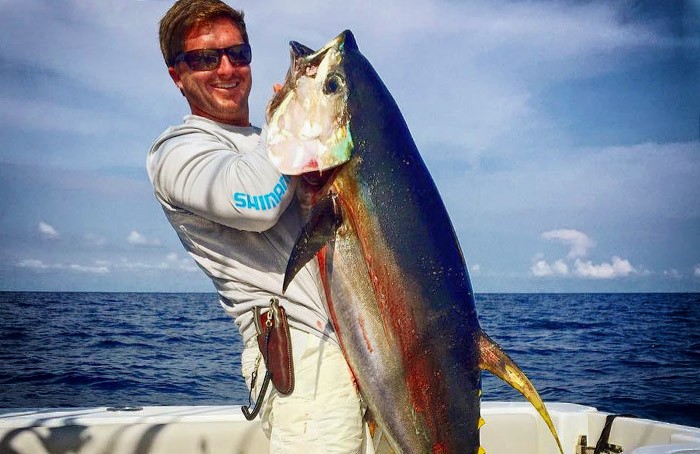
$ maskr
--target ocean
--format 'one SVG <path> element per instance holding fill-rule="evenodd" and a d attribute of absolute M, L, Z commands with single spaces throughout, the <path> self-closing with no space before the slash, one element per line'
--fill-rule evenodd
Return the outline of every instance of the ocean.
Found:
<path fill-rule="evenodd" d="M 0 408 L 172 405 L 224 405 L 248 403 L 247 389 L 239 373 L 241 344 L 236 327 L 220 307 L 214 294 L 0 292 Z M 480 324 L 526 372 L 545 400 L 586 404 L 611 413 L 630 413 L 641 417 L 700 427 L 700 294 L 476 294 Z M 524 400 L 521 396 L 485 371 L 483 375 L 483 400 Z"/>

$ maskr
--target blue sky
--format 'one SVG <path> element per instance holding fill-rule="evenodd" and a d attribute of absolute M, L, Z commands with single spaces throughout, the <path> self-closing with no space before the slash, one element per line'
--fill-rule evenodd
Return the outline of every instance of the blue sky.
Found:
<path fill-rule="evenodd" d="M 396 98 L 448 207 L 478 292 L 700 291 L 700 4 L 699 0 L 639 1 L 516 1 L 382 0 L 374 2 L 311 0 L 302 8 L 281 0 L 261 1 L 230 3 L 245 10 L 254 53 L 251 104 L 254 123 L 261 124 L 273 83 L 283 79 L 289 61 L 287 43 L 293 39 L 317 48 L 346 28 L 353 30 L 359 45 Z M 6 0 L 0 2 L 0 203 L 0 290 L 143 291 L 213 291 L 213 286 L 187 257 L 154 198 L 144 167 L 146 153 L 157 134 L 187 113 L 186 103 L 169 79 L 157 45 L 157 24 L 171 1 Z"/>

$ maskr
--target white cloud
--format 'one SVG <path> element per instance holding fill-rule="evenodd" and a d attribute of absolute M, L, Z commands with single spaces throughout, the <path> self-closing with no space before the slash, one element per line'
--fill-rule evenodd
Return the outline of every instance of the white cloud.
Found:
<path fill-rule="evenodd" d="M 133 271 L 155 270 L 158 271 L 176 270 L 190 272 L 200 271 L 193 260 L 188 256 L 181 258 L 175 253 L 171 253 L 159 261 L 152 262 L 132 261 L 123 258 L 121 261 L 114 265 L 114 268 Z"/>
<path fill-rule="evenodd" d="M 589 261 L 584 261 L 577 258 L 575 262 L 575 274 L 580 277 L 594 279 L 611 279 L 628 276 L 637 272 L 637 270 L 632 266 L 628 260 L 614 256 L 610 263 L 603 263 L 596 265 Z"/>
<path fill-rule="evenodd" d="M 118 271 L 123 271 L 139 273 L 145 271 L 176 271 L 195 272 L 200 270 L 189 256 L 182 258 L 175 253 L 171 253 L 161 259 L 150 262 L 133 261 L 124 257 L 120 261 L 114 262 L 106 260 L 95 260 L 90 264 L 66 263 L 47 263 L 38 259 L 26 259 L 17 263 L 17 267 L 32 270 L 37 272 L 60 271 L 72 271 L 81 273 L 96 274 L 107 274 Z"/>
<path fill-rule="evenodd" d="M 148 243 L 148 241 L 143 235 L 136 231 L 131 231 L 127 239 L 128 244 L 143 245 Z"/>
<path fill-rule="evenodd" d="M 44 222 L 39 222 L 38 229 L 42 236 L 49 239 L 55 239 L 60 236 L 57 230 L 51 225 Z"/>
<path fill-rule="evenodd" d="M 481 270 L 481 265 L 479 264 L 474 264 L 470 266 L 469 269 L 470 274 L 475 275 L 476 275 L 480 274 Z"/>
<path fill-rule="evenodd" d="M 180 258 L 176 253 L 170 253 L 166 258 L 165 262 L 167 265 L 183 271 L 194 272 L 199 271 L 199 269 L 194 261 L 191 257 L 187 256 L 184 258 Z"/>
<path fill-rule="evenodd" d="M 610 262 L 595 264 L 590 260 L 585 260 L 581 258 L 587 256 L 589 249 L 595 245 L 594 241 L 584 233 L 574 229 L 557 229 L 544 232 L 540 237 L 547 240 L 562 243 L 570 247 L 567 256 L 556 260 L 551 264 L 546 261 L 541 253 L 536 255 L 534 264 L 530 268 L 531 274 L 536 277 L 565 276 L 570 275 L 586 279 L 612 279 L 624 277 L 634 274 L 647 274 L 643 270 L 635 268 L 628 260 L 614 255 Z"/>
<path fill-rule="evenodd" d="M 567 264 L 562 259 L 556 260 L 553 264 L 549 264 L 545 259 L 539 259 L 531 266 L 530 270 L 533 275 L 537 277 L 562 276 L 565 276 L 569 274 L 569 268 Z"/>
<path fill-rule="evenodd" d="M 695 266 L 693 272 L 694 276 L 700 278 L 700 264 L 699 264 Z"/>
<path fill-rule="evenodd" d="M 665 269 L 662 273 L 663 276 L 667 278 L 676 279 L 681 279 L 683 278 L 683 274 L 681 272 L 674 268 L 666 270 Z"/>
<path fill-rule="evenodd" d="M 43 270 L 51 268 L 49 265 L 44 264 L 41 260 L 33 259 L 25 259 L 18 263 L 17 267 L 18 266 L 22 268 L 28 268 L 36 270 Z"/>
<path fill-rule="evenodd" d="M 576 5 L 545 1 L 516 2 L 506 1 L 483 2 L 467 1 L 410 2 L 407 8 L 403 2 L 389 1 L 379 4 L 371 17 L 343 18 L 346 23 L 359 24 L 356 33 L 360 46 L 378 71 L 395 97 L 417 138 L 424 143 L 446 143 L 453 153 L 430 153 L 432 159 L 451 159 L 456 154 L 471 164 L 486 153 L 503 153 L 513 149 L 520 150 L 529 143 L 538 143 L 562 132 L 555 129 L 560 118 L 552 118 L 542 107 L 542 95 L 552 81 L 585 78 L 615 70 L 645 56 L 649 47 L 659 47 L 659 40 L 652 27 L 620 21 L 616 6 L 597 2 Z M 413 67 L 409 76 L 403 68 L 411 64 L 405 54 L 399 50 L 410 46 L 413 55 L 422 55 L 421 64 Z M 419 102 L 411 87 L 423 83 Z M 419 30 L 431 30 L 431 40 L 425 40 Z M 436 40 L 445 43 L 435 47 Z"/>
<path fill-rule="evenodd" d="M 700 204 L 696 203 L 700 182 L 700 161 L 697 157 L 698 141 L 659 143 L 646 142 L 628 146 L 575 147 L 564 145 L 542 149 L 536 156 L 526 155 L 527 159 L 515 155 L 509 156 L 509 165 L 489 172 L 479 168 L 459 170 L 460 163 L 448 162 L 450 171 L 439 175 L 438 183 L 446 203 L 457 207 L 470 206 L 469 210 L 455 210 L 454 219 L 469 223 L 474 216 L 511 216 L 515 213 L 532 214 L 533 225 L 542 225 L 541 231 L 552 225 L 562 225 L 560 219 L 580 218 L 591 219 L 629 222 L 628 228 L 633 231 L 641 225 L 658 220 L 661 214 L 668 218 L 691 219 L 700 215 Z M 543 135 L 539 138 L 546 143 L 552 135 Z"/>
<path fill-rule="evenodd" d="M 71 270 L 80 272 L 100 274 L 106 274 L 110 272 L 110 269 L 105 266 L 100 265 L 92 266 L 87 266 L 75 264 L 71 264 L 68 268 Z"/>
<path fill-rule="evenodd" d="M 532 274 L 537 277 L 546 277 L 552 275 L 552 269 L 550 265 L 544 260 L 539 260 L 532 265 L 530 269 Z"/>
<path fill-rule="evenodd" d="M 412 107 L 414 112 L 429 111 L 424 130 L 430 133 L 456 121 L 456 111 L 466 127 L 458 141 L 481 148 L 490 146 L 494 140 L 508 136 L 513 129 L 531 123 L 532 100 L 549 78 L 585 77 L 621 64 L 620 54 L 627 55 L 659 44 L 654 29 L 620 21 L 616 6 L 598 2 L 574 5 L 546 1 L 510 2 L 388 0 L 374 4 L 372 14 L 339 1 L 318 1 L 302 9 L 284 1 L 242 2 L 256 54 L 253 62 L 257 87 L 269 87 L 284 76 L 288 62 L 286 44 L 292 38 L 317 48 L 351 24 L 361 47 L 391 87 L 398 91 L 402 107 L 415 83 L 432 80 Z M 48 2 L 27 0 L 0 6 L 5 39 L 0 44 L 0 52 L 13 60 L 58 74 L 101 93 L 134 101 L 132 105 L 158 118 L 167 118 L 174 104 L 186 109 L 165 71 L 156 37 L 157 23 L 169 6 L 167 2 L 87 2 L 80 0 L 65 0 L 59 9 Z M 8 119 L 28 117 L 23 127 L 80 128 L 85 132 L 103 131 L 109 122 L 106 116 L 95 110 L 45 101 L 50 112 L 64 113 L 73 121 L 49 122 L 53 115 L 38 116 L 43 109 L 23 107 L 36 101 L 17 97 L 12 107 L 20 109 Z M 252 94 L 254 117 L 259 118 L 272 90 L 257 88 Z M 408 63 L 404 48 L 412 49 L 411 55 L 421 55 L 421 64 L 411 69 L 413 83 L 404 83 Z M 45 58 L 37 60 L 22 49 L 44 47 Z M 123 116 L 111 115 L 119 128 L 135 129 Z M 25 33 L 28 28 L 40 23 L 43 34 Z M 123 61 L 138 61 L 125 76 Z M 424 102 L 438 101 L 438 109 L 425 109 Z M 429 30 L 433 39 L 423 39 L 424 30 Z M 65 58 L 66 53 L 79 54 L 81 58 Z M 142 99 L 160 99 L 153 103 L 141 103 Z M 447 100 L 443 93 L 455 93 Z M 453 127 L 453 134 L 464 128 Z M 55 37 L 48 41 L 43 36 Z"/>
<path fill-rule="evenodd" d="M 542 233 L 541 237 L 544 239 L 557 242 L 562 243 L 570 247 L 570 251 L 567 255 L 567 258 L 583 257 L 587 255 L 589 249 L 596 244 L 584 233 L 573 229 L 557 229 Z"/>
<path fill-rule="evenodd" d="M 149 89 L 163 90 L 163 81 L 149 77 L 156 68 L 164 70 L 157 42 L 157 22 L 168 7 L 167 2 L 124 3 L 120 2 L 87 2 L 80 0 L 69 0 L 56 7 L 52 2 L 27 0 L 11 5 L 0 5 L 0 12 L 3 18 L 2 24 L 8 38 L 0 43 L 0 52 L 24 64 L 39 65 L 45 70 L 54 71 L 94 88 L 120 95 L 147 95 Z M 48 51 L 44 59 L 39 61 L 30 58 L 20 49 L 25 46 L 36 46 L 44 34 L 55 38 L 45 42 Z M 141 61 L 140 65 L 134 65 L 127 78 L 119 66 L 125 58 Z M 33 22 L 41 24 L 43 34 L 25 32 Z M 105 54 L 120 56 L 115 58 L 104 58 Z M 79 58 L 66 58 L 66 55 L 79 55 Z M 85 73 L 91 66 L 93 71 Z"/>
<path fill-rule="evenodd" d="M 425 157 L 446 161 L 450 175 L 436 177 L 459 231 L 480 218 L 480 224 L 538 233 L 561 225 L 596 225 L 598 241 L 620 245 L 618 250 L 592 259 L 591 267 L 599 267 L 615 253 L 624 256 L 638 244 L 655 245 L 629 230 L 653 229 L 648 220 L 685 219 L 700 214 L 696 199 L 700 161 L 696 159 L 697 142 L 670 144 L 644 144 L 614 149 L 604 143 L 629 144 L 662 136 L 687 140 L 672 131 L 634 133 L 635 125 L 619 123 L 624 139 L 591 132 L 589 120 L 578 116 L 586 107 L 558 115 L 546 106 L 567 100 L 557 95 L 583 79 L 599 90 L 593 77 L 608 72 L 627 92 L 620 93 L 633 106 L 644 106 L 630 92 L 637 85 L 619 82 L 616 71 L 629 76 L 663 45 L 653 23 L 636 23 L 616 9 L 631 2 L 579 2 L 540 0 L 479 2 L 475 0 L 387 0 L 373 5 L 372 13 L 337 0 L 310 0 L 311 6 L 302 9 L 281 0 L 262 2 L 242 0 L 255 50 L 254 67 L 255 87 L 251 96 L 252 122 L 259 124 L 273 84 L 284 75 L 289 60 L 286 44 L 292 38 L 316 48 L 350 24 L 363 51 L 394 95 Z M 107 163 L 137 162 L 139 166 L 153 138 L 172 121 L 176 123 L 188 107 L 168 77 L 157 48 L 157 21 L 173 1 L 113 2 L 25 0 L 0 2 L 0 22 L 6 39 L 0 40 L 0 55 L 16 70 L 3 75 L 0 114 L 14 131 L 2 158 L 10 161 L 26 159 L 20 150 L 36 149 L 52 155 L 43 162 L 60 163 L 68 168 L 92 169 Z M 575 258 L 584 259 L 592 247 L 569 238 L 568 249 L 541 260 L 541 274 L 575 277 Z M 77 177 L 61 171 L 53 174 L 78 190 L 110 191 L 115 196 L 149 182 Z M 122 241 L 133 225 L 142 229 L 127 239 L 134 248 L 160 244 L 149 237 L 163 221 L 156 206 L 152 218 L 123 227 L 121 239 L 110 238 L 110 243 Z M 65 133 L 90 135 L 113 130 L 117 132 L 100 150 L 69 137 Z M 37 129 L 45 130 L 55 146 L 30 148 L 17 134 L 29 136 Z M 510 243 L 492 228 L 493 251 L 517 250 L 522 243 Z M 156 256 L 145 259 L 144 267 L 176 266 L 176 262 Z M 534 249 L 520 248 L 516 263 L 528 265 Z M 465 176 L 464 161 L 484 166 Z M 25 50 L 43 48 L 40 60 Z M 581 149 L 580 143 L 600 145 L 600 149 Z M 77 230 L 61 223 L 62 234 Z M 76 192 L 66 192 L 65 207 Z M 448 148 L 423 146 L 445 142 Z M 139 62 L 124 71 L 124 62 Z M 579 136 L 572 126 L 583 125 Z M 99 247 L 101 240 L 86 241 Z M 700 279 L 700 263 L 694 272 Z M 38 28 L 44 33 L 27 33 Z"/>
<path fill-rule="evenodd" d="M 109 268 L 103 264 L 97 263 L 93 265 L 67 264 L 59 263 L 51 264 L 47 264 L 40 260 L 34 259 L 26 259 L 17 264 L 18 267 L 38 271 L 61 270 L 75 271 L 80 273 L 99 274 L 106 274 L 110 272 Z"/>
<path fill-rule="evenodd" d="M 157 239 L 149 239 L 137 231 L 132 230 L 127 238 L 127 242 L 130 244 L 140 246 L 158 246 L 162 243 Z"/>

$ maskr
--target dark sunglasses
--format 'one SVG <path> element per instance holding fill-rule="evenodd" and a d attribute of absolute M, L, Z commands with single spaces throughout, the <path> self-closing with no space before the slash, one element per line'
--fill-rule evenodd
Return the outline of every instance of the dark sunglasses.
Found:
<path fill-rule="evenodd" d="M 185 62 L 191 70 L 200 71 L 206 71 L 216 69 L 220 64 L 222 55 L 226 54 L 231 64 L 243 66 L 251 64 L 252 56 L 251 46 L 247 43 L 243 43 L 226 48 L 216 49 L 200 49 L 183 52 L 174 59 L 173 64 L 174 65 L 181 61 Z"/>

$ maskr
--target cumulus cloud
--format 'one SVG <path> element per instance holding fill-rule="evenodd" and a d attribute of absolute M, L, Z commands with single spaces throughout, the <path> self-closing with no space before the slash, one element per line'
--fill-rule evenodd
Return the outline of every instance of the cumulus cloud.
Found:
<path fill-rule="evenodd" d="M 130 244 L 141 245 L 146 244 L 149 242 L 148 241 L 143 235 L 136 231 L 131 231 L 126 241 Z"/>
<path fill-rule="evenodd" d="M 459 217 L 479 218 L 480 212 L 504 214 L 516 229 L 537 225 L 538 233 L 578 218 L 582 225 L 606 218 L 617 227 L 632 219 L 648 229 L 646 220 L 664 212 L 666 218 L 697 215 L 697 141 L 667 145 L 654 143 L 638 149 L 604 151 L 591 157 L 592 150 L 570 149 L 573 143 L 595 146 L 657 139 L 641 122 L 642 135 L 633 136 L 634 125 L 611 119 L 623 132 L 623 140 L 605 130 L 589 139 L 579 134 L 572 125 L 583 125 L 583 135 L 595 130 L 584 111 L 596 102 L 594 97 L 571 119 L 545 106 L 573 105 L 566 91 L 582 92 L 577 79 L 598 86 L 593 77 L 608 72 L 617 80 L 618 71 L 627 76 L 641 58 L 650 58 L 664 43 L 656 20 L 642 23 L 632 21 L 617 9 L 632 2 L 511 1 L 391 0 L 377 3 L 370 16 L 360 8 L 343 9 L 344 2 L 311 0 L 311 6 L 302 9 L 282 0 L 244 3 L 256 52 L 254 67 L 257 88 L 251 95 L 252 122 L 260 125 L 273 82 L 284 76 L 288 63 L 286 43 L 293 38 L 316 48 L 351 23 L 361 48 L 393 92 L 418 142 L 444 144 L 450 147 L 419 147 L 427 158 L 446 159 L 456 181 L 438 180 L 448 198 L 455 198 L 449 210 Z M 0 55 L 16 70 L 3 74 L 0 113 L 17 135 L 44 136 L 57 147 L 40 147 L 11 136 L 6 142 L 26 145 L 7 149 L 51 149 L 48 162 L 79 168 L 95 168 L 128 162 L 142 163 L 145 150 L 157 133 L 188 110 L 166 73 L 154 34 L 155 26 L 171 1 L 106 2 L 26 0 L 21 2 L 0 1 L 5 39 L 0 40 Z M 575 277 L 577 258 L 588 272 L 604 265 L 615 266 L 609 254 L 588 262 L 586 238 L 559 233 L 548 240 L 567 245 L 559 254 L 536 259 L 533 275 Z M 115 195 L 149 186 L 147 181 L 123 183 L 100 176 L 75 178 L 53 171 L 63 183 Z M 159 227 L 143 223 L 127 225 L 116 242 L 127 240 L 133 253 L 168 242 L 149 238 Z M 185 267 L 185 258 L 139 257 L 112 267 Z M 121 153 L 90 149 L 95 140 L 52 139 L 54 134 L 105 135 L 101 143 L 117 143 Z M 491 163 L 491 170 L 466 177 L 452 161 L 467 156 L 474 163 Z M 643 105 L 629 92 L 622 90 L 619 97 L 630 105 Z M 25 161 L 25 154 L 2 153 L 3 160 Z M 483 217 L 484 225 L 501 224 L 503 218 Z M 138 61 L 124 78 L 123 61 Z M 645 111 L 631 116 L 634 120 L 657 117 Z M 676 138 L 680 134 L 667 129 L 657 135 Z M 562 159 L 554 151 L 532 156 L 537 149 L 560 150 Z M 123 198 L 103 206 L 126 207 Z M 26 49 L 45 49 L 39 59 Z M 431 81 L 418 92 L 413 88 L 426 80 Z M 429 31 L 433 39 L 425 40 L 419 31 Z M 85 239 L 89 243 L 99 247 L 101 239 Z M 415 65 L 412 56 L 421 55 L 421 65 Z M 142 193 L 153 203 L 152 189 Z M 136 224 L 142 231 L 125 235 Z M 139 146 L 122 143 L 127 136 Z M 33 26 L 45 33 L 26 33 Z M 79 51 L 81 59 L 65 58 Z M 630 232 L 630 244 L 640 240 Z M 503 249 L 519 247 L 503 242 Z M 532 218 L 512 219 L 521 213 Z M 113 218 L 129 219 L 132 213 Z M 456 227 L 473 224 L 457 221 Z M 700 264 L 694 274 L 700 279 Z M 666 79 L 655 85 L 666 87 Z M 504 241 L 494 233 L 494 241 Z"/>
<path fill-rule="evenodd" d="M 637 272 L 637 271 L 628 260 L 616 256 L 615 255 L 609 263 L 594 264 L 590 261 L 584 261 L 578 258 L 575 262 L 575 274 L 580 277 L 584 278 L 599 279 L 611 279 L 628 276 Z"/>
<path fill-rule="evenodd" d="M 695 275 L 693 276 L 700 278 L 700 264 L 697 264 L 694 268 L 693 274 Z"/>
<path fill-rule="evenodd" d="M 162 243 L 157 239 L 149 239 L 139 232 L 135 230 L 132 230 L 127 238 L 127 243 L 138 246 L 158 246 Z"/>
<path fill-rule="evenodd" d="M 548 262 L 543 259 L 539 259 L 533 264 L 530 269 L 532 274 L 537 277 L 564 276 L 569 274 L 569 268 L 567 264 L 562 259 L 556 260 L 553 264 L 549 264 Z"/>
<path fill-rule="evenodd" d="M 38 224 L 38 229 L 40 233 L 44 238 L 51 239 L 56 239 L 60 236 L 58 232 L 54 227 L 49 224 L 42 221 Z"/>
<path fill-rule="evenodd" d="M 585 257 L 587 254 L 589 249 L 596 244 L 584 233 L 573 229 L 557 229 L 542 233 L 541 237 L 546 240 L 558 242 L 566 245 L 570 247 L 569 253 L 567 254 L 567 258 Z"/>
<path fill-rule="evenodd" d="M 569 247 L 569 251 L 566 257 L 558 259 L 551 263 L 546 260 L 543 254 L 537 254 L 530 269 L 531 274 L 536 277 L 572 276 L 587 279 L 612 279 L 626 277 L 635 274 L 642 274 L 641 270 L 635 267 L 627 260 L 614 255 L 609 262 L 595 264 L 590 260 L 583 260 L 595 243 L 588 235 L 577 230 L 569 229 L 557 229 L 544 232 L 540 237 L 546 240 L 561 243 Z"/>

